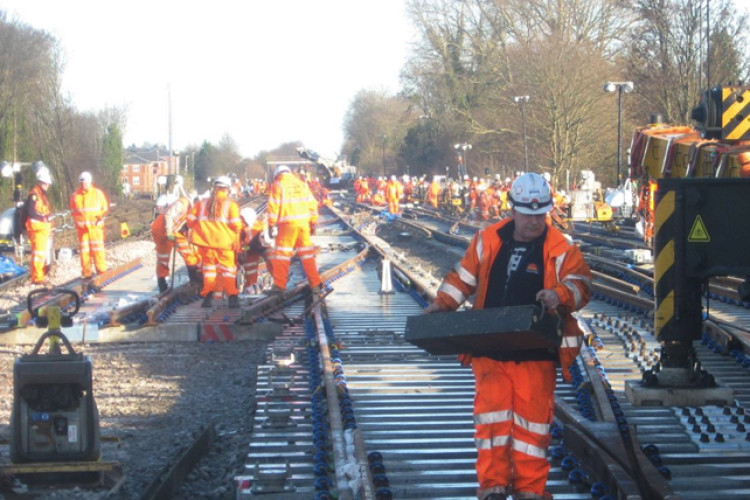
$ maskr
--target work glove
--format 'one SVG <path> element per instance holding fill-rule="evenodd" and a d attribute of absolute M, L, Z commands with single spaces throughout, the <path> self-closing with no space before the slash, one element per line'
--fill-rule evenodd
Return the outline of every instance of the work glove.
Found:
<path fill-rule="evenodd" d="M 175 234 L 171 233 L 167 234 L 167 239 L 170 241 L 174 241 L 175 239 Z"/>
<path fill-rule="evenodd" d="M 274 239 L 277 237 L 278 233 L 278 227 L 274 226 L 269 226 L 268 229 L 269 238 Z"/>

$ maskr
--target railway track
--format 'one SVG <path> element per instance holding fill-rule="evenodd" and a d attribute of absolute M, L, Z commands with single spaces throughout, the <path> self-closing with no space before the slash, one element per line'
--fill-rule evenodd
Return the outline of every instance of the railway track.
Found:
<path fill-rule="evenodd" d="M 740 397 L 732 407 L 679 408 L 635 407 L 624 396 L 625 380 L 637 380 L 658 361 L 659 343 L 653 338 L 651 300 L 640 298 L 643 309 L 602 291 L 580 315 L 596 348 L 587 349 L 580 360 L 577 386 L 558 381 L 558 430 L 549 454 L 553 465 L 548 488 L 558 498 L 598 498 L 607 490 L 614 498 L 627 493 L 643 498 L 709 498 L 716 482 L 728 481 L 733 487 L 720 490 L 728 498 L 743 498 L 750 493 L 746 479 L 736 477 L 741 465 L 724 473 L 717 470 L 734 457 L 744 465 L 747 433 L 738 436 L 738 420 L 743 421 L 745 401 Z M 320 314 L 329 342 L 341 347 L 334 354 L 339 377 L 346 382 L 347 403 L 339 403 L 355 426 L 372 474 L 378 476 L 372 486 L 376 498 L 473 498 L 475 493 L 474 455 L 471 416 L 473 385 L 471 371 L 460 367 L 454 359 L 431 356 L 403 341 L 404 317 L 420 312 L 426 292 L 405 289 L 393 295 L 382 293 L 381 263 L 369 258 L 357 269 L 339 281 Z M 324 470 L 330 470 L 329 455 L 319 464 L 307 453 L 298 463 L 283 453 L 283 441 L 275 448 L 261 442 L 267 433 L 260 433 L 247 457 L 246 474 L 238 477 L 241 495 L 251 495 L 255 477 L 261 477 L 261 489 L 286 488 L 286 494 L 310 494 L 323 499 L 346 479 L 335 478 L 322 479 Z M 611 439 L 623 426 L 633 434 L 633 453 L 639 464 L 637 470 L 610 449 L 583 446 L 585 430 L 575 431 L 567 413 L 571 407 L 596 420 L 606 418 L 593 408 L 607 408 L 612 426 L 605 434 Z M 744 361 L 714 351 L 709 339 L 699 350 L 721 383 L 728 383 Z M 573 448 L 619 468 L 629 478 L 596 477 L 597 466 L 567 449 L 564 434 Z M 314 393 L 296 385 L 291 394 L 310 397 L 312 402 L 295 408 L 290 420 L 315 420 Z M 317 364 L 308 360 L 303 341 L 299 346 L 299 368 L 292 362 L 287 370 L 308 369 L 291 378 L 306 379 Z M 691 475 L 692 466 L 715 479 L 710 486 Z M 601 383 L 605 401 L 581 405 L 581 401 L 596 399 L 597 393 L 590 388 Z M 303 338 L 302 329 L 284 339 L 283 348 L 288 350 L 294 337 Z M 266 464 L 272 472 L 265 478 L 259 464 Z M 270 377 L 264 387 L 272 395 L 274 383 Z M 689 424 L 697 415 L 700 430 Z M 273 359 L 275 344 L 269 348 L 269 359 Z M 315 447 L 313 426 L 309 442 Z M 271 363 L 264 369 L 269 373 L 275 368 Z M 322 335 L 318 330 L 306 335 Z"/>
<path fill-rule="evenodd" d="M 298 268 L 292 274 L 294 292 L 277 299 L 257 299 L 232 316 L 224 309 L 215 311 L 216 322 L 241 327 L 243 322 L 277 321 L 282 330 L 268 345 L 256 374 L 255 399 L 257 404 L 243 469 L 235 478 L 239 500 L 265 494 L 269 498 L 475 499 L 476 483 L 472 417 L 473 379 L 470 369 L 461 367 L 453 357 L 432 356 L 403 341 L 405 318 L 417 314 L 432 297 L 440 279 L 418 270 L 407 253 L 372 234 L 378 223 L 376 218 L 362 213 L 345 217 L 349 224 L 327 215 L 322 222 L 315 242 L 325 250 L 318 257 L 329 292 L 322 303 L 311 302 Z M 624 498 L 746 498 L 750 496 L 750 416 L 745 413 L 750 397 L 750 349 L 743 335 L 749 329 L 750 313 L 734 302 L 716 300 L 703 343 L 697 346 L 700 362 L 722 384 L 734 388 L 737 401 L 727 406 L 675 407 L 635 407 L 625 398 L 625 382 L 638 380 L 659 360 L 659 343 L 653 338 L 653 299 L 648 292 L 650 276 L 599 256 L 592 256 L 604 274 L 617 275 L 624 284 L 605 279 L 579 317 L 587 332 L 588 343 L 577 364 L 572 385 L 558 380 L 555 429 L 548 453 L 552 466 L 548 488 L 557 499 Z M 422 224 L 421 218 L 405 220 L 404 228 L 420 238 L 431 236 L 441 244 L 465 245 L 472 234 L 469 228 L 450 234 L 455 222 L 433 218 Z M 180 306 L 162 321 L 196 322 L 191 303 Z M 731 289 L 731 279 L 716 285 Z M 455 237 L 441 240 L 436 234 Z"/>

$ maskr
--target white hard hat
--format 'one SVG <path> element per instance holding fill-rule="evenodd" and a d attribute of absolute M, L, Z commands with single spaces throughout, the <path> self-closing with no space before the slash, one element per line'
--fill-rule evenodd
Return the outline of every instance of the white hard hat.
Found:
<path fill-rule="evenodd" d="M 215 179 L 213 185 L 215 186 L 229 188 L 231 184 L 231 182 L 228 176 L 219 176 L 219 177 Z"/>
<path fill-rule="evenodd" d="M 240 210 L 240 215 L 248 226 L 252 226 L 257 218 L 257 214 L 255 210 L 251 207 L 245 207 Z"/>
<path fill-rule="evenodd" d="M 40 169 L 45 168 L 47 168 L 43 161 L 39 160 L 32 165 L 32 169 L 34 173 L 37 173 Z"/>
<path fill-rule="evenodd" d="M 552 181 L 551 180 L 551 176 L 549 172 L 544 172 L 542 175 L 543 178 L 548 182 Z"/>
<path fill-rule="evenodd" d="M 395 175 L 391 175 L 390 178 L 390 180 L 394 180 L 393 181 L 397 180 L 397 176 Z"/>
<path fill-rule="evenodd" d="M 275 176 L 277 176 L 281 174 L 282 173 L 286 172 L 290 173 L 291 171 L 289 167 L 285 165 L 280 165 L 276 168 L 275 172 Z"/>
<path fill-rule="evenodd" d="M 92 182 L 92 176 L 89 172 L 85 171 L 80 174 L 78 181 L 81 182 Z"/>
<path fill-rule="evenodd" d="M 36 177 L 37 181 L 48 184 L 52 184 L 52 181 L 49 170 L 46 166 L 39 168 L 36 173 Z"/>
<path fill-rule="evenodd" d="M 552 199 L 549 185 L 543 177 L 536 173 L 525 173 L 518 177 L 513 183 L 509 193 L 509 197 L 514 209 L 518 212 L 524 214 L 533 215 L 546 214 L 552 207 Z"/>

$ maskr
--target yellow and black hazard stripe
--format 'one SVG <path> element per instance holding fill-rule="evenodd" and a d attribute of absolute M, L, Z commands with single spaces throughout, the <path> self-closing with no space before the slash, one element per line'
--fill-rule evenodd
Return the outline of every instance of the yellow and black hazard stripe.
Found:
<path fill-rule="evenodd" d="M 654 266 L 655 314 L 654 323 L 657 340 L 669 340 L 672 336 L 675 325 L 675 297 L 676 275 L 677 270 L 675 264 L 675 241 L 676 235 L 675 190 L 669 190 L 659 197 L 654 216 L 655 228 L 654 248 L 655 256 Z"/>
<path fill-rule="evenodd" d="M 721 138 L 727 140 L 746 140 L 750 139 L 750 87 L 744 86 L 740 87 L 736 86 L 726 86 L 722 88 L 722 131 Z"/>

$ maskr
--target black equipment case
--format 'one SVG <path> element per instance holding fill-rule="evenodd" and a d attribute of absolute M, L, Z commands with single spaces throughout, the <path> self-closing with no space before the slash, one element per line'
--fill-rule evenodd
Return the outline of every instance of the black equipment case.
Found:
<path fill-rule="evenodd" d="M 459 354 L 466 353 L 485 356 L 493 354 L 535 349 L 554 349 L 560 346 L 562 338 L 561 323 L 558 317 L 544 312 L 538 305 L 525 305 L 488 309 L 424 314 L 408 317 L 405 332 L 405 340 L 435 355 Z"/>

